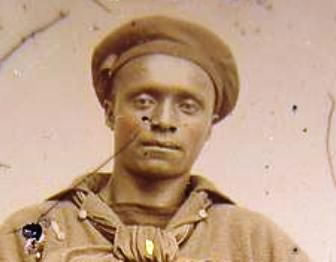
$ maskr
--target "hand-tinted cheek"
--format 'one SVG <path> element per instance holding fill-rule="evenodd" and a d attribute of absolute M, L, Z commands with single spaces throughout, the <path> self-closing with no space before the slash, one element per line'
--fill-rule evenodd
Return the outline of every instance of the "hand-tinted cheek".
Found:
<path fill-rule="evenodd" d="M 129 141 L 135 134 L 141 130 L 140 123 L 136 118 L 132 117 L 122 117 L 116 124 L 115 129 L 115 133 L 116 143 L 119 147 L 124 145 L 129 142 Z"/>
<path fill-rule="evenodd" d="M 192 147 L 192 152 L 190 153 L 198 153 L 202 148 L 205 141 L 206 136 L 205 132 L 206 128 L 205 126 L 189 127 L 191 126 L 185 128 L 188 128 L 188 141 Z"/>

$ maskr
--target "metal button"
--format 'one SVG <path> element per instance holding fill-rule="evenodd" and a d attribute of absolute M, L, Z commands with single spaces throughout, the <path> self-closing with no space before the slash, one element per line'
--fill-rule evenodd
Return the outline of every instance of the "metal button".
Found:
<path fill-rule="evenodd" d="M 78 215 L 81 220 L 85 220 L 87 217 L 87 211 L 85 209 L 81 209 L 78 214 Z"/>
<path fill-rule="evenodd" d="M 153 257 L 154 249 L 154 244 L 152 240 L 146 239 L 145 244 L 146 254 L 151 257 L 152 255 Z"/>
<path fill-rule="evenodd" d="M 65 233 L 63 232 L 59 232 L 58 236 L 57 234 L 57 239 L 61 241 L 65 240 Z"/>
<path fill-rule="evenodd" d="M 205 218 L 209 215 L 208 214 L 206 210 L 205 209 L 201 209 L 198 214 L 199 214 L 200 217 L 204 219 Z"/>

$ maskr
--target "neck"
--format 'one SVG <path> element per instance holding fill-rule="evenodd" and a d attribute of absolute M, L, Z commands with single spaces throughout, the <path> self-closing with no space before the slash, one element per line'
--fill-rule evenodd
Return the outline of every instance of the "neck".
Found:
<path fill-rule="evenodd" d="M 118 204 L 128 203 L 156 207 L 168 207 L 180 205 L 184 200 L 186 187 L 189 181 L 189 174 L 181 175 L 182 176 L 166 179 L 161 179 L 150 180 L 142 176 L 131 174 L 121 169 L 116 166 L 114 172 L 102 193 L 107 201 L 111 203 Z"/>

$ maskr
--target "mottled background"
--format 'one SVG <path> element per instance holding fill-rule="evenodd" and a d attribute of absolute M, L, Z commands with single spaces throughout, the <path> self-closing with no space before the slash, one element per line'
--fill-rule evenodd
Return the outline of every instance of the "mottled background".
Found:
<path fill-rule="evenodd" d="M 166 14 L 195 21 L 209 27 L 220 35 L 231 47 L 239 66 L 241 81 L 241 93 L 238 105 L 233 114 L 215 128 L 212 138 L 206 147 L 195 168 L 195 172 L 208 176 L 224 191 L 242 206 L 264 213 L 277 223 L 308 252 L 314 261 L 336 261 L 336 187 L 333 183 L 331 164 L 336 165 L 336 116 L 332 114 L 332 97 L 336 98 L 335 52 L 336 40 L 336 0 L 211 0 L 99 0 L 0 0 L 0 195 L 0 221 L 19 208 L 41 201 L 70 183 L 77 175 L 90 171 L 112 153 L 113 140 L 110 131 L 105 127 L 103 113 L 94 95 L 90 73 L 90 57 L 95 44 L 111 29 L 135 16 L 151 14 Z"/>

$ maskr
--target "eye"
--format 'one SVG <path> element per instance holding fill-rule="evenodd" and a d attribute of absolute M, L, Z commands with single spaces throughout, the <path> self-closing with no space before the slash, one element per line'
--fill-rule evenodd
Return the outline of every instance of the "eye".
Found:
<path fill-rule="evenodd" d="M 193 115 L 191 114 L 196 114 L 201 108 L 201 107 L 198 102 L 192 99 L 184 99 L 179 105 L 180 110 L 186 114 Z"/>
<path fill-rule="evenodd" d="M 133 103 L 136 108 L 139 109 L 148 109 L 154 105 L 156 104 L 155 99 L 151 96 L 147 94 L 139 94 L 141 95 L 137 95 L 133 100 Z"/>

